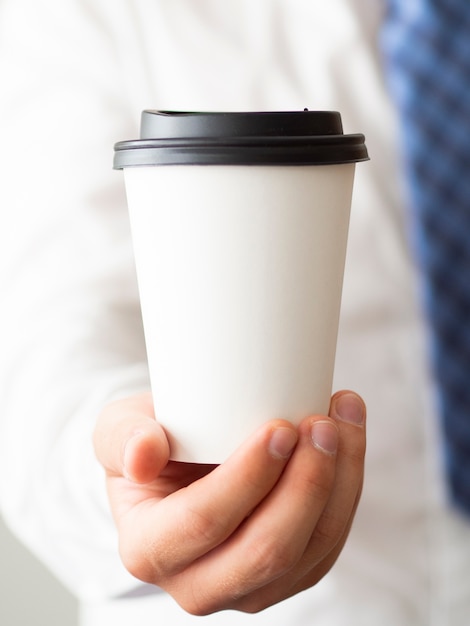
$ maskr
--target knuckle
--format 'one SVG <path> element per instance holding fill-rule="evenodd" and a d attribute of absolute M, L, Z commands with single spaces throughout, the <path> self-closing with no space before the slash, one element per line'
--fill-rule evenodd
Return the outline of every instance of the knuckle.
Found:
<path fill-rule="evenodd" d="M 280 602 L 278 601 L 284 597 L 279 598 L 277 597 L 272 598 L 269 594 L 265 597 L 264 595 L 260 596 L 255 595 L 247 598 L 237 605 L 236 609 L 244 613 L 253 615 L 259 613 L 272 606 L 273 602 Z"/>
<path fill-rule="evenodd" d="M 218 543 L 228 534 L 227 523 L 225 519 L 211 511 L 207 511 L 195 508 L 188 508 L 184 516 L 181 521 L 182 533 L 190 542 L 194 541 L 200 545 L 210 547 Z"/>
<path fill-rule="evenodd" d="M 344 532 L 345 524 L 345 520 L 339 519 L 335 516 L 324 513 L 321 517 L 315 528 L 314 534 L 315 544 L 318 552 L 321 554 L 328 552 L 337 542 Z"/>
<path fill-rule="evenodd" d="M 250 564 L 249 562 L 252 579 L 259 583 L 266 584 L 278 578 L 292 569 L 298 560 L 298 555 L 292 547 L 281 541 L 276 541 L 270 537 L 264 537 L 254 544 L 251 551 Z"/>
<path fill-rule="evenodd" d="M 207 616 L 217 611 L 219 607 L 213 606 L 211 602 L 206 601 L 203 597 L 194 595 L 189 597 L 187 595 L 180 600 L 177 597 L 177 601 L 181 608 L 189 614 L 198 617 L 202 617 Z"/>
<path fill-rule="evenodd" d="M 346 451 L 347 457 L 352 470 L 356 472 L 361 472 L 363 469 L 365 457 L 366 448 L 365 443 L 359 442 L 357 444 Z"/>
<path fill-rule="evenodd" d="M 131 575 L 140 580 L 147 583 L 162 586 L 168 578 L 174 574 L 173 570 L 175 566 L 175 559 L 170 549 L 164 547 L 164 543 L 157 538 L 153 537 L 149 537 L 144 533 L 136 533 L 131 521 L 127 526 L 122 525 L 119 534 L 119 552 L 122 563 Z"/>
<path fill-rule="evenodd" d="M 297 480 L 302 480 L 303 484 L 300 485 L 301 489 L 312 497 L 314 497 L 316 501 L 325 501 L 330 497 L 333 484 L 334 484 L 334 472 L 330 471 L 316 471 L 311 474 L 306 473 L 302 478 Z"/>
<path fill-rule="evenodd" d="M 199 617 L 207 616 L 220 611 L 229 609 L 234 607 L 235 596 L 231 584 L 220 584 L 220 581 L 212 582 L 205 578 L 198 577 L 190 581 L 187 579 L 182 584 L 178 584 L 177 590 L 174 596 L 179 605 L 189 614 Z"/>
<path fill-rule="evenodd" d="M 140 547 L 135 546 L 133 542 L 121 542 L 119 548 L 121 560 L 128 572 L 134 577 L 144 582 L 151 583 L 155 583 L 158 576 L 155 564 L 151 564 L 144 552 Z"/>

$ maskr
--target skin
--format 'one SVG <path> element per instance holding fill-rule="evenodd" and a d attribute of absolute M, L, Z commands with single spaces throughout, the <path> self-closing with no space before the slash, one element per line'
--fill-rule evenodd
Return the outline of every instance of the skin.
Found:
<path fill-rule="evenodd" d="M 348 390 L 333 395 L 328 416 L 310 416 L 296 428 L 284 420 L 273 420 L 262 426 L 225 462 L 217 466 L 188 464 L 169 461 L 169 446 L 164 430 L 156 422 L 150 393 L 109 404 L 99 416 L 94 436 L 95 452 L 106 472 L 109 500 L 119 535 L 121 557 L 128 570 L 138 579 L 162 587 L 189 613 L 202 616 L 228 608 L 251 613 L 259 611 L 316 584 L 333 566 L 346 541 L 361 494 L 364 467 L 366 410 L 362 399 Z"/>

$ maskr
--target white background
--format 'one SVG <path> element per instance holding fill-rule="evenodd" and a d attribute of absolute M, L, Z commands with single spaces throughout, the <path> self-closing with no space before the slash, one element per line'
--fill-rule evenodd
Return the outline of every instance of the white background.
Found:
<path fill-rule="evenodd" d="M 77 605 L 75 600 L 42 565 L 37 562 L 29 553 L 9 532 L 0 516 L 0 622 L 1 626 L 77 626 Z"/>

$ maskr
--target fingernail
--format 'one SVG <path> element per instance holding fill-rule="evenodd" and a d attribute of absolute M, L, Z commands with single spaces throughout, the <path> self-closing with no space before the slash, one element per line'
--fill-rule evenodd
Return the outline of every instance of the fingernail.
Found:
<path fill-rule="evenodd" d="M 311 434 L 312 444 L 318 449 L 327 454 L 332 455 L 336 453 L 338 445 L 338 430 L 334 423 L 327 421 L 317 421 L 312 425 Z"/>
<path fill-rule="evenodd" d="M 290 456 L 297 442 L 297 435 L 295 431 L 285 427 L 283 428 L 277 428 L 273 431 L 269 445 L 269 452 L 273 457 L 285 459 Z"/>
<path fill-rule="evenodd" d="M 123 452 L 123 466 L 122 471 L 125 478 L 132 481 L 132 477 L 128 470 L 129 461 L 129 457 L 132 453 L 131 449 L 134 442 L 144 434 L 140 431 L 135 431 L 125 444 Z"/>
<path fill-rule="evenodd" d="M 346 393 L 339 396 L 336 400 L 334 406 L 336 417 L 343 421 L 357 425 L 363 425 L 365 418 L 365 408 L 361 399 L 353 393 Z"/>

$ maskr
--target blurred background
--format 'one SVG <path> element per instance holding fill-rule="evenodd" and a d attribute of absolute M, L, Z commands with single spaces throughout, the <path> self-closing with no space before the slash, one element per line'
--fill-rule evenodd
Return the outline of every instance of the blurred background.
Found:
<path fill-rule="evenodd" d="M 77 626 L 78 622 L 77 609 L 77 604 L 73 596 L 37 561 L 30 554 L 10 533 L 0 515 L 0 626 Z"/>

